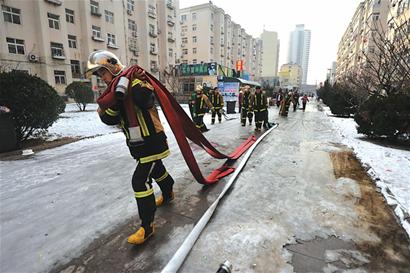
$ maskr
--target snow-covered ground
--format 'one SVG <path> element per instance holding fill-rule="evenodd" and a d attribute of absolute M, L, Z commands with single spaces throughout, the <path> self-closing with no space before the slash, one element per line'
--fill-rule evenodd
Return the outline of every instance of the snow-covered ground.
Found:
<path fill-rule="evenodd" d="M 343 143 L 353 149 L 357 157 L 361 160 L 362 164 L 368 167 L 368 172 L 382 192 L 388 204 L 393 208 L 396 215 L 410 237 L 410 151 L 403 150 L 381 146 L 364 140 L 364 135 L 357 133 L 355 120 L 351 119 L 332 117 L 329 107 L 324 107 L 324 113 L 328 115 L 333 126 L 340 135 Z"/>

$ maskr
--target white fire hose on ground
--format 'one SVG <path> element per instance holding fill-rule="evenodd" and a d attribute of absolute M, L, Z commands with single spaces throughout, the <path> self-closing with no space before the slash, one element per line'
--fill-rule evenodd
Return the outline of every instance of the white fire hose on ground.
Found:
<path fill-rule="evenodd" d="M 176 273 L 180 268 L 196 241 L 207 224 L 212 216 L 219 202 L 234 182 L 239 174 L 242 170 L 256 146 L 262 141 L 264 137 L 270 133 L 270 132 L 278 126 L 274 126 L 271 128 L 258 138 L 257 140 L 249 149 L 224 188 L 218 197 L 214 202 L 203 215 L 198 222 L 168 263 L 163 269 L 160 273 Z"/>

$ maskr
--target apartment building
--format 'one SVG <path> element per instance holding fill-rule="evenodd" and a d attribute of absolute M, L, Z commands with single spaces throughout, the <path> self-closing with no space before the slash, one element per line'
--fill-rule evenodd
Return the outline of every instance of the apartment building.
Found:
<path fill-rule="evenodd" d="M 282 65 L 279 72 L 280 86 L 286 88 L 291 89 L 296 88 L 300 88 L 302 83 L 303 77 L 303 69 L 300 65 L 292 63 L 288 63 L 290 64 L 286 64 Z"/>
<path fill-rule="evenodd" d="M 263 57 L 262 62 L 262 70 L 261 77 L 276 77 L 278 73 L 279 49 L 280 45 L 277 32 L 264 30 L 261 36 Z"/>
<path fill-rule="evenodd" d="M 374 54 L 376 49 L 375 42 L 379 34 L 383 36 L 388 32 L 387 24 L 390 7 L 390 0 L 366 0 L 359 4 L 340 42 L 337 55 L 336 74 L 336 80 L 343 80 L 348 75 L 352 73 L 360 73 L 360 71 L 365 65 L 366 60 L 364 55 Z"/>
<path fill-rule="evenodd" d="M 181 36 L 181 62 L 183 81 L 187 81 L 190 83 L 182 83 L 186 92 L 192 91 L 191 87 L 197 84 L 205 83 L 215 87 L 217 83 L 217 76 L 239 76 L 243 78 L 252 80 L 257 79 L 260 75 L 261 55 L 259 51 L 260 47 L 260 42 L 247 33 L 240 25 L 232 21 L 230 15 L 225 13 L 225 11 L 209 2 L 209 3 L 188 7 L 180 10 Z M 236 66 L 239 61 L 242 70 L 240 75 L 236 74 Z"/>
<path fill-rule="evenodd" d="M 405 37 L 401 37 L 406 33 L 410 36 L 410 0 L 390 0 L 390 11 L 388 15 L 388 19 L 387 23 L 388 31 L 389 38 L 394 41 L 398 42 L 402 41 Z"/>
<path fill-rule="evenodd" d="M 45 80 L 63 96 L 66 85 L 74 81 L 86 80 L 83 75 L 86 69 L 87 59 L 91 51 L 101 49 L 109 50 L 118 56 L 124 65 L 139 64 L 153 74 L 158 77 L 169 64 L 175 64 L 177 59 L 178 27 L 176 20 L 179 15 L 179 1 L 143 0 L 113 0 L 109 1 L 97 0 L 50 0 L 22 1 L 2 0 L 1 4 L 0 53 L 0 63 L 4 70 L 24 70 Z M 92 78 L 93 88 L 96 92 L 104 88 L 103 83 Z"/>

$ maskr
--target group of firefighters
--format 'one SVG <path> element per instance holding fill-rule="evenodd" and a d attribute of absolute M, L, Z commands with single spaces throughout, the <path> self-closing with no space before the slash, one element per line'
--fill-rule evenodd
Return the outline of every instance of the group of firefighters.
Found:
<path fill-rule="evenodd" d="M 297 90 L 293 92 L 291 91 L 283 91 L 280 89 L 276 96 L 276 104 L 278 108 L 279 106 L 279 114 L 282 116 L 288 116 L 290 105 L 292 103 L 294 113 L 297 109 L 298 104 L 299 106 L 299 101 L 300 95 Z M 302 105 L 302 110 L 305 111 L 307 102 L 309 102 L 308 96 L 305 94 L 301 97 Z"/>
<path fill-rule="evenodd" d="M 149 82 L 144 70 L 136 66 L 125 68 L 116 55 L 105 50 L 98 50 L 91 53 L 88 59 L 86 77 L 94 75 L 102 79 L 108 86 L 106 90 L 97 100 L 99 107 L 97 111 L 102 122 L 108 125 L 120 127 L 123 131 L 130 154 L 136 161 L 136 167 L 132 179 L 132 185 L 141 222 L 140 228 L 127 238 L 129 243 L 138 245 L 143 243 L 155 233 L 154 218 L 156 209 L 170 202 L 174 199 L 173 185 L 174 181 L 162 162 L 170 153 L 167 140 L 155 103 L 155 95 L 153 86 Z M 240 89 L 239 104 L 241 115 L 241 125 L 245 126 L 247 118 L 251 126 L 253 115 L 255 116 L 256 131 L 260 131 L 262 126 L 268 129 L 271 125 L 268 121 L 268 102 L 266 96 L 260 87 L 256 87 L 253 93 L 249 85 Z M 217 87 L 210 90 L 208 96 L 204 94 L 203 86 L 198 86 L 190 101 L 190 106 L 193 119 L 197 128 L 203 132 L 208 130 L 202 120 L 209 109 L 212 114 L 212 125 L 218 115 L 218 122 L 222 121 L 224 101 L 222 96 Z M 161 191 L 161 195 L 155 198 L 153 186 L 153 179 L 157 183 Z"/>
<path fill-rule="evenodd" d="M 266 95 L 258 85 L 252 92 L 250 85 L 246 85 L 240 89 L 239 96 L 239 110 L 241 114 L 241 122 L 242 126 L 246 126 L 246 119 L 252 126 L 253 117 L 255 117 L 255 131 L 261 131 L 261 128 L 269 129 L 271 125 L 268 121 L 268 100 Z M 217 87 L 210 89 L 208 95 L 204 93 L 204 89 L 201 85 L 197 85 L 195 93 L 192 94 L 189 104 L 189 106 L 193 120 L 197 128 L 203 132 L 205 132 L 209 130 L 204 123 L 203 119 L 205 114 L 209 111 L 211 111 L 211 124 L 214 124 L 216 116 L 218 117 L 219 124 L 222 120 L 224 102 L 223 97 Z"/>

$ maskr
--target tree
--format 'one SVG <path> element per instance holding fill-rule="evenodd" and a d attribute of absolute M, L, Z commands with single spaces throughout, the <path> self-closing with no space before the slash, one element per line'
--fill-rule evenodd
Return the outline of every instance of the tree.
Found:
<path fill-rule="evenodd" d="M 58 95 L 56 90 L 41 79 L 36 76 L 29 75 L 28 73 L 20 71 L 14 71 L 0 74 L 0 105 L 4 105 L 11 109 L 12 115 L 15 125 L 16 134 L 18 141 L 26 140 L 29 137 L 36 131 L 41 130 L 45 130 L 53 124 L 57 119 L 60 113 L 64 112 L 65 104 L 62 98 Z"/>
<path fill-rule="evenodd" d="M 80 111 L 85 111 L 86 107 L 87 104 L 90 103 L 94 102 L 94 92 L 93 92 L 89 83 L 81 82 L 73 82 L 67 86 L 65 90 L 65 93 L 68 97 L 73 98 Z"/>

